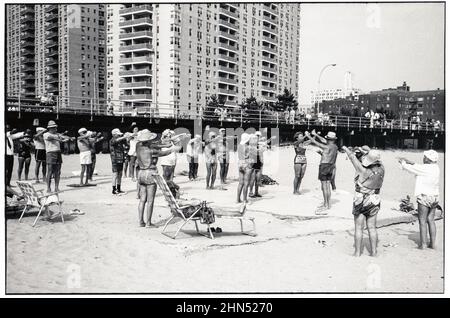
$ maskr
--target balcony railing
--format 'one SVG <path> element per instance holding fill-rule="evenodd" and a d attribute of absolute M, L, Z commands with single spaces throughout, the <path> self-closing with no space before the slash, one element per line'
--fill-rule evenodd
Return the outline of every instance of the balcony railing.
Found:
<path fill-rule="evenodd" d="M 153 9 L 152 5 L 148 4 L 144 4 L 146 5 L 134 5 L 133 7 L 129 7 L 121 9 L 120 8 L 119 14 L 122 15 L 130 14 L 139 12 L 144 11 L 153 11 Z"/>
<path fill-rule="evenodd" d="M 238 61 L 237 57 L 232 57 L 228 55 L 222 54 L 219 53 L 218 55 L 218 59 L 223 59 L 221 60 L 229 61 L 235 63 Z"/>
<path fill-rule="evenodd" d="M 272 53 L 277 53 L 277 51 L 276 47 L 274 48 L 271 47 L 267 45 L 262 45 L 261 48 L 262 51 L 266 51 Z"/>
<path fill-rule="evenodd" d="M 219 19 L 219 25 L 223 25 L 235 30 L 238 30 L 239 28 L 239 23 L 237 21 L 233 23 L 230 22 L 222 19 Z"/>
<path fill-rule="evenodd" d="M 119 61 L 120 64 L 130 64 L 134 63 L 153 62 L 153 57 L 151 56 L 142 56 L 140 57 L 122 58 Z"/>
<path fill-rule="evenodd" d="M 218 32 L 219 36 L 221 36 L 231 40 L 236 41 L 238 40 L 237 33 L 233 34 L 227 32 L 221 31 Z"/>
<path fill-rule="evenodd" d="M 125 88 L 123 89 L 130 88 L 149 88 L 153 87 L 152 82 L 148 81 L 141 81 L 139 82 L 121 83 L 120 84 L 120 88 Z"/>
<path fill-rule="evenodd" d="M 219 76 L 217 78 L 217 82 L 220 82 L 230 84 L 236 85 L 238 82 L 237 78 L 232 79 Z"/>
<path fill-rule="evenodd" d="M 220 5 L 219 12 L 232 17 L 236 19 L 240 18 L 239 17 L 237 10 L 233 12 L 228 9 L 221 6 Z"/>
<path fill-rule="evenodd" d="M 132 26 L 140 24 L 148 24 L 152 25 L 153 24 L 153 20 L 150 18 L 140 18 L 138 19 L 127 20 L 120 22 L 119 23 L 119 27 L 123 27 Z"/>
<path fill-rule="evenodd" d="M 217 90 L 219 94 L 228 95 L 235 95 L 237 94 L 236 90 L 229 89 L 219 88 Z"/>
<path fill-rule="evenodd" d="M 138 70 L 125 70 L 119 71 L 119 76 L 127 76 L 144 75 L 152 75 L 152 70 L 148 69 L 140 69 Z"/>
<path fill-rule="evenodd" d="M 120 99 L 124 101 L 128 101 L 145 100 L 152 100 L 152 95 L 150 94 L 135 94 L 131 95 L 124 95 L 120 96 Z"/>
<path fill-rule="evenodd" d="M 153 51 L 153 47 L 151 43 L 141 43 L 143 44 L 138 44 L 124 45 L 120 46 L 119 49 L 120 52 L 130 51 L 145 50 Z"/>
<path fill-rule="evenodd" d="M 218 65 L 219 69 L 220 70 L 232 73 L 236 73 L 238 71 L 237 68 L 224 66 L 222 65 Z"/>
<path fill-rule="evenodd" d="M 151 37 L 153 36 L 152 31 L 141 31 L 137 32 L 129 32 L 121 33 L 119 36 L 120 39 L 136 38 L 143 37 Z"/>
<path fill-rule="evenodd" d="M 234 52 L 238 51 L 238 49 L 236 45 L 233 46 L 228 44 L 219 42 L 218 44 L 220 48 L 224 48 Z"/>

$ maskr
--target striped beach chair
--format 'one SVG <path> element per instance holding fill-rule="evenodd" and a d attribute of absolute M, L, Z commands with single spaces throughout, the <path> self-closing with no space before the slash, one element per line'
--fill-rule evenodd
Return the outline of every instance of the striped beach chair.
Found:
<path fill-rule="evenodd" d="M 39 208 L 39 212 L 32 225 L 34 227 L 38 220 L 44 208 L 48 209 L 49 206 L 54 205 L 58 205 L 59 209 L 59 213 L 61 217 L 62 222 L 64 223 L 64 218 L 61 206 L 63 202 L 59 198 L 58 192 L 54 192 L 46 194 L 44 194 L 42 190 L 35 190 L 33 186 L 30 182 L 17 181 L 18 186 L 22 192 L 26 201 L 25 206 L 19 219 L 19 223 L 20 223 L 25 213 L 30 208 L 34 207 Z"/>

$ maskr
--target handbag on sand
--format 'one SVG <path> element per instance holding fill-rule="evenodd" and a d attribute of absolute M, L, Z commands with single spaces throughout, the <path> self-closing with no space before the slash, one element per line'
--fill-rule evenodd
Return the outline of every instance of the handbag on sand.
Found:
<path fill-rule="evenodd" d="M 202 205 L 200 212 L 201 212 L 200 221 L 203 224 L 211 224 L 215 222 L 215 218 L 214 211 L 211 207 L 208 207 L 206 201 L 204 201 L 203 200 Z"/>

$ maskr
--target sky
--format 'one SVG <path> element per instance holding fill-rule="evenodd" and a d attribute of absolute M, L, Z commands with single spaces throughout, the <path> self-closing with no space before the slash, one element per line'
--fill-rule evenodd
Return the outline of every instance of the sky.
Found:
<path fill-rule="evenodd" d="M 320 88 L 344 88 L 344 75 L 346 71 L 352 72 L 354 87 L 361 89 L 365 92 L 399 86 L 405 81 L 413 90 L 444 89 L 444 4 L 433 3 L 350 4 L 302 4 L 301 10 L 299 96 L 299 104 L 310 104 L 311 91 L 317 89 L 320 70 L 327 64 L 336 63 L 335 67 L 327 68 L 321 77 Z"/>

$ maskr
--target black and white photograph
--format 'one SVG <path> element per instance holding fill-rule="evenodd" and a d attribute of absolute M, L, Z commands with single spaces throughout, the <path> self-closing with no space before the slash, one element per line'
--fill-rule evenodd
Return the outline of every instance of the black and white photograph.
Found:
<path fill-rule="evenodd" d="M 153 2 L 133 1 L 111 2 L 3 2 L 2 8 L 2 133 L 4 205 L 4 292 L 5 296 L 50 295 L 211 295 L 252 295 L 288 294 L 297 297 L 307 294 L 348 295 L 385 294 L 445 295 L 445 148 L 446 144 L 445 77 L 446 2 Z M 177 311 L 207 310 L 182 305 Z M 271 303 L 256 309 L 261 312 L 272 312 Z"/>

